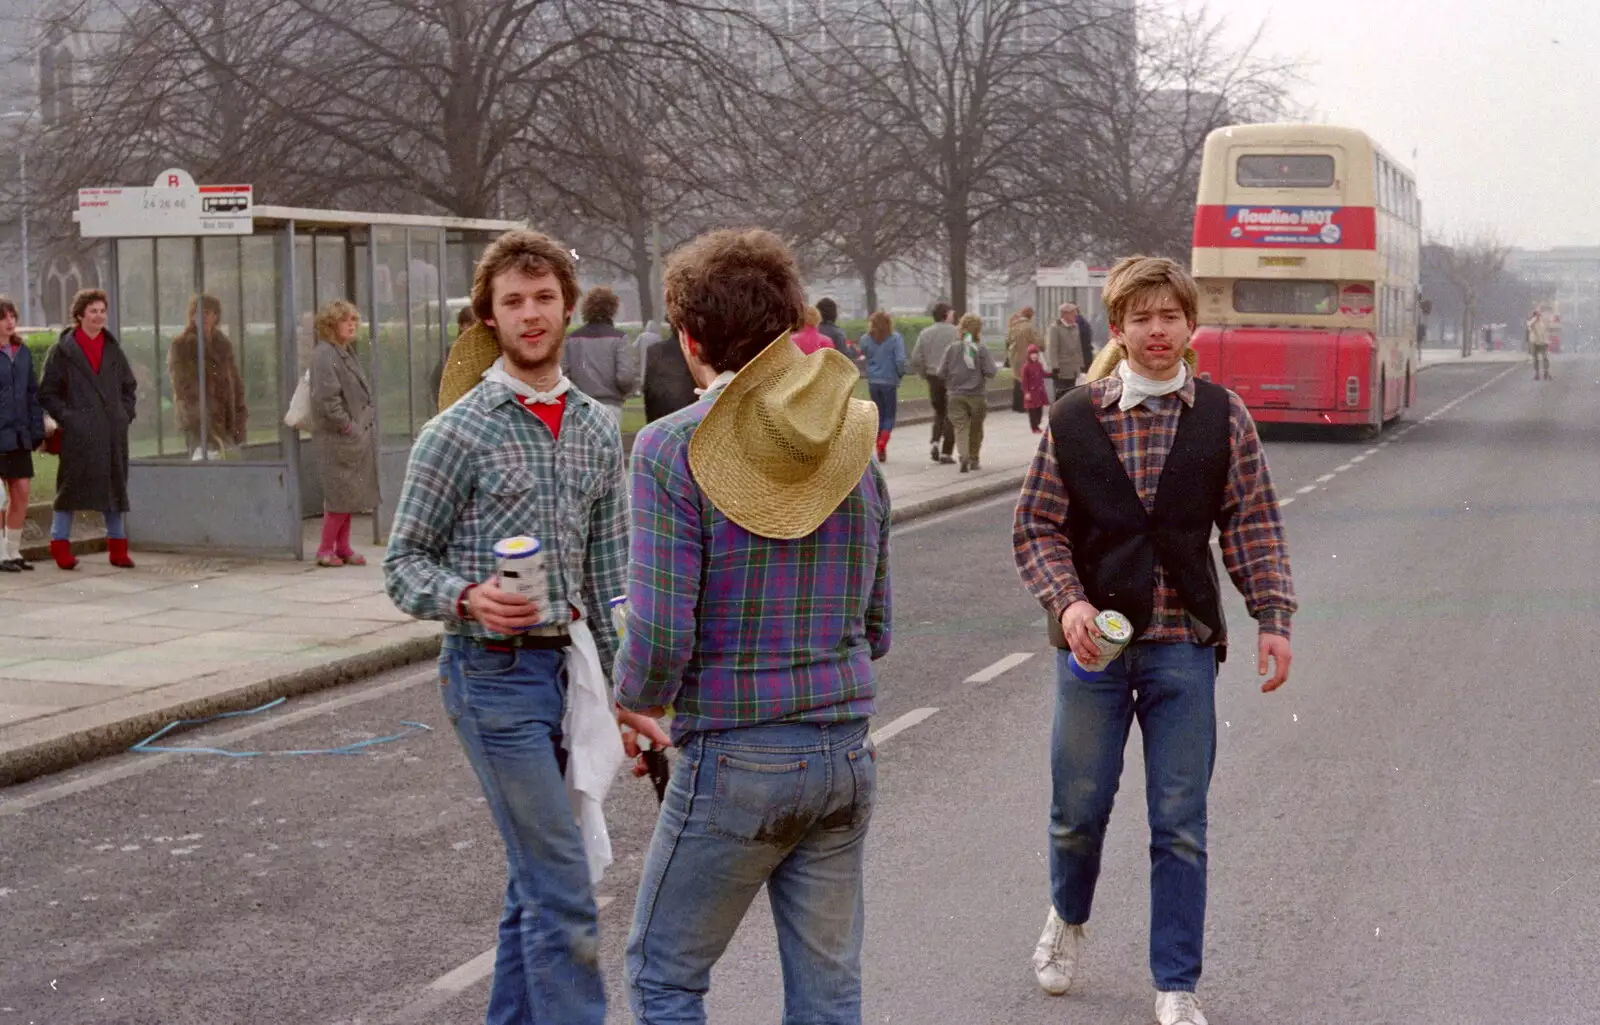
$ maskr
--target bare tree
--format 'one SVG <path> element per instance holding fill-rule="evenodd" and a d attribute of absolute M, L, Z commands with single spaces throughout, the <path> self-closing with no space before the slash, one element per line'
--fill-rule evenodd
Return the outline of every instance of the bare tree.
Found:
<path fill-rule="evenodd" d="M 1430 248 L 1438 260 L 1437 269 L 1444 280 L 1459 293 L 1462 304 L 1461 337 L 1461 354 L 1464 358 L 1471 353 L 1473 332 L 1477 325 L 1480 303 L 1488 290 L 1504 281 L 1507 276 L 1506 263 L 1511 248 L 1491 229 L 1458 230 L 1449 242 L 1435 241 Z"/>

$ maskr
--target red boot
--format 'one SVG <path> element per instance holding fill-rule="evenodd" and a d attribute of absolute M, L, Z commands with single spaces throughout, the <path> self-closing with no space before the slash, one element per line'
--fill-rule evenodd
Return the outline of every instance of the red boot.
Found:
<path fill-rule="evenodd" d="M 129 556 L 128 541 L 122 538 L 108 538 L 107 542 L 111 566 L 128 569 L 135 569 L 135 564 Z"/>
<path fill-rule="evenodd" d="M 879 463 L 887 461 L 887 446 L 890 436 L 890 431 L 880 431 L 877 438 L 877 445 L 876 452 Z"/>
<path fill-rule="evenodd" d="M 67 540 L 51 540 L 50 545 L 50 553 L 59 568 L 63 570 L 72 570 L 77 567 L 78 561 L 72 552 L 71 542 Z"/>

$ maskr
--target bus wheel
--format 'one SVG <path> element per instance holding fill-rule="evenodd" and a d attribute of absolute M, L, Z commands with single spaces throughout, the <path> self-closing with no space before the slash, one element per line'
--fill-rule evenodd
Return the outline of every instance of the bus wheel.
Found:
<path fill-rule="evenodd" d="M 1380 372 L 1378 387 L 1373 394 L 1374 410 L 1374 420 L 1360 429 L 1360 437 L 1364 440 L 1374 440 L 1382 434 L 1385 425 L 1386 401 L 1386 375 Z"/>

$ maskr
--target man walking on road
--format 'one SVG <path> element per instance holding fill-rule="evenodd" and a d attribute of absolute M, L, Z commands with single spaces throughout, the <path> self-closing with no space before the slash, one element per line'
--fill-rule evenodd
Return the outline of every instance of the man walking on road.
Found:
<path fill-rule="evenodd" d="M 561 368 L 578 390 L 602 404 L 611 414 L 620 427 L 623 403 L 640 382 L 638 350 L 613 323 L 621 302 L 609 287 L 595 286 L 584 296 L 581 312 L 585 323 L 569 332 L 561 349 Z"/>
<path fill-rule="evenodd" d="M 606 606 L 625 587 L 627 551 L 620 440 L 614 418 L 597 402 L 573 387 L 560 369 L 564 330 L 579 296 L 575 270 L 565 248 L 540 234 L 513 230 L 490 245 L 476 267 L 471 298 L 478 318 L 499 343 L 492 365 L 456 368 L 483 381 L 425 425 L 412 451 L 384 565 L 388 594 L 403 612 L 446 624 L 440 667 L 443 703 L 482 787 L 506 848 L 509 872 L 486 1022 L 543 1025 L 601 1025 L 605 1017 L 593 880 L 609 859 L 609 844 L 597 804 L 624 756 L 605 685 L 617 640 Z M 532 534 L 543 548 L 544 602 L 501 588 L 494 548 L 500 539 Z M 628 714 L 622 720 L 665 746 L 667 739 L 652 719 Z"/>
<path fill-rule="evenodd" d="M 955 311 L 949 303 L 939 302 L 932 309 L 933 324 L 920 333 L 914 345 L 909 364 L 910 372 L 920 374 L 927 384 L 933 416 L 930 457 L 935 463 L 954 464 L 955 431 L 949 417 L 947 392 L 941 369 L 946 351 L 959 340 L 955 325 Z"/>
<path fill-rule="evenodd" d="M 890 647 L 889 498 L 885 480 L 872 458 L 878 416 L 872 404 L 851 398 L 858 376 L 850 360 L 830 348 L 805 356 L 788 336 L 805 304 L 798 272 L 789 249 L 772 233 L 723 231 L 702 236 L 673 256 L 666 275 L 667 306 L 705 397 L 639 432 L 632 454 L 632 539 L 627 631 L 617 673 L 617 698 L 624 707 L 655 712 L 674 706 L 672 732 L 681 751 L 643 869 L 626 959 L 626 978 L 637 1023 L 703 1023 L 710 972 L 764 884 L 777 930 L 784 986 L 783 1021 L 821 1025 L 860 1025 L 864 845 L 875 791 L 875 753 L 867 731 L 875 700 L 874 663 Z"/>
<path fill-rule="evenodd" d="M 1534 380 L 1549 380 L 1549 328 L 1541 310 L 1535 307 L 1527 323 L 1527 334 L 1528 346 L 1534 368 Z"/>
<path fill-rule="evenodd" d="M 1151 862 L 1151 961 L 1159 1025 L 1207 1025 L 1194 992 L 1200 979 L 1206 897 L 1206 802 L 1216 746 L 1214 684 L 1228 641 L 1210 542 L 1212 523 L 1218 524 L 1224 564 L 1258 624 L 1257 667 L 1267 693 L 1284 684 L 1291 665 L 1290 621 L 1296 605 L 1277 500 L 1253 421 L 1236 394 L 1195 377 L 1185 356 L 1196 319 L 1197 289 L 1190 276 L 1170 260 L 1132 256 L 1112 268 L 1104 292 L 1108 318 L 1126 356 L 1111 375 L 1072 392 L 1056 405 L 1018 502 L 1014 532 L 1016 559 L 1023 582 L 1049 613 L 1058 659 L 1052 762 L 1050 849 L 1051 908 L 1032 960 L 1040 986 L 1054 996 L 1069 990 L 1079 964 L 1129 727 L 1136 717 L 1144 739 Z M 1104 641 L 1095 617 L 1113 609 L 1131 621 L 1134 640 L 1101 671 L 1091 672 Z"/>

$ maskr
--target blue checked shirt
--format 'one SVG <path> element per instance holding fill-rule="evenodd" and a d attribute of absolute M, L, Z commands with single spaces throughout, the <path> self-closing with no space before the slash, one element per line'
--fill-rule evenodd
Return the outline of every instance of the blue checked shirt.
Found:
<path fill-rule="evenodd" d="M 499 383 L 484 382 L 425 425 L 412 451 L 384 563 L 387 592 L 399 609 L 418 618 L 444 621 L 446 632 L 478 639 L 494 636 L 480 624 L 457 616 L 457 601 L 468 586 L 488 580 L 496 572 L 493 544 L 509 536 L 532 535 L 544 544 L 550 601 L 558 623 L 570 621 L 573 605 L 581 608 L 597 642 L 603 670 L 610 673 L 617 640 L 606 603 L 626 590 L 627 502 L 622 490 L 621 443 L 616 421 L 604 407 L 575 389 L 570 389 L 557 441 L 540 419 L 520 406 L 512 390 Z"/>
<path fill-rule="evenodd" d="M 688 461 L 689 440 L 714 401 L 714 395 L 647 426 L 635 438 L 631 465 L 632 539 L 626 639 L 615 672 L 617 699 L 626 708 L 674 705 L 673 735 L 778 722 L 837 722 L 867 717 L 874 713 L 875 681 L 872 661 L 888 653 L 891 639 L 891 593 L 889 567 L 890 498 L 878 464 L 870 464 L 854 490 L 814 533 L 798 540 L 774 540 L 749 533 L 716 510 L 694 479 Z"/>

